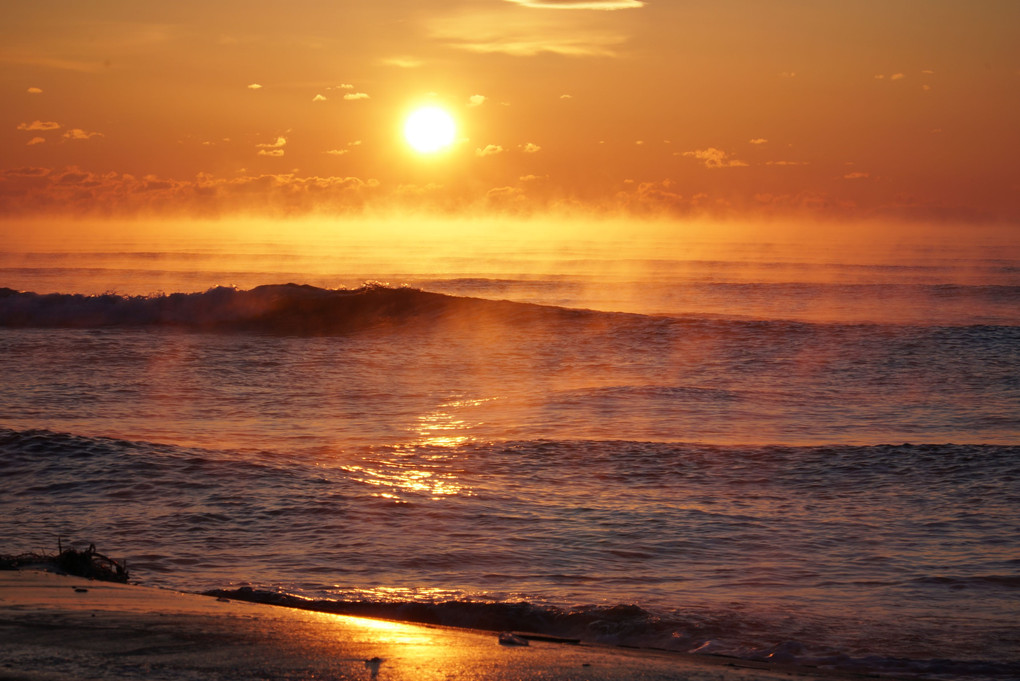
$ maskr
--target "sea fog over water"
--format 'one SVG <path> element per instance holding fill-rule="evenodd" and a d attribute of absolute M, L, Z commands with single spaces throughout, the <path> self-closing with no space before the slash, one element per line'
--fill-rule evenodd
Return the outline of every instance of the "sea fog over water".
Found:
<path fill-rule="evenodd" d="M 883 250 L 741 240 L 648 250 L 629 243 L 576 242 L 569 247 L 494 241 L 466 252 L 440 242 L 389 248 L 366 241 L 315 247 L 293 243 L 196 241 L 32 247 L 0 252 L 0 536 L 10 550 L 50 550 L 58 537 L 89 542 L 126 561 L 142 583 L 196 590 L 249 586 L 392 616 L 507 629 L 537 629 L 599 641 L 787 660 L 861 670 L 967 678 L 1020 676 L 1020 523 L 1016 511 L 1020 497 L 1020 256 L 1009 239 L 951 248 L 932 242 L 899 243 Z"/>

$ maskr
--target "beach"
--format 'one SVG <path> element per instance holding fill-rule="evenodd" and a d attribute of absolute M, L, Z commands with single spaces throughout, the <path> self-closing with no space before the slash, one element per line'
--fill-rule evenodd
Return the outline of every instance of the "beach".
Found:
<path fill-rule="evenodd" d="M 120 679 L 372 679 L 389 680 L 462 679 L 517 680 L 548 679 L 606 680 L 617 679 L 676 679 L 734 681 L 742 679 L 817 678 L 857 678 L 824 670 L 678 653 L 530 640 L 527 646 L 501 646 L 496 632 L 393 622 L 238 602 L 169 590 L 94 581 L 36 570 L 0 572 L 0 680 Z"/>

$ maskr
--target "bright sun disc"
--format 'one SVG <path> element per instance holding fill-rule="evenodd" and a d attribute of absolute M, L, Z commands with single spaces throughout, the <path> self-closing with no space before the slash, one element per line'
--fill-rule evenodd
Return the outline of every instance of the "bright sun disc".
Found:
<path fill-rule="evenodd" d="M 454 140 L 456 132 L 456 126 L 454 120 L 447 112 L 440 108 L 431 106 L 418 109 L 411 113 L 405 121 L 404 130 L 404 136 L 413 149 L 421 153 L 430 153 L 438 151 L 450 145 Z"/>

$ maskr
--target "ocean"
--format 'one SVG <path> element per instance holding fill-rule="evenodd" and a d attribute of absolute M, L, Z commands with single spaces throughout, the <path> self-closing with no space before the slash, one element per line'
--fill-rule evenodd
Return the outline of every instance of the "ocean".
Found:
<path fill-rule="evenodd" d="M 89 545 L 126 563 L 135 582 L 190 591 L 220 590 L 252 598 L 445 624 L 550 633 L 595 642 L 801 663 L 854 671 L 945 679 L 1020 678 L 1020 256 L 1002 244 L 963 249 L 924 242 L 875 253 L 733 241 L 715 249 L 634 249 L 630 243 L 582 242 L 556 247 L 497 242 L 461 255 L 453 244 L 394 261 L 396 246 L 361 242 L 282 246 L 272 241 L 209 241 L 153 246 L 144 240 L 8 249 L 0 254 L 0 534 L 4 553 L 55 551 L 58 542 Z"/>

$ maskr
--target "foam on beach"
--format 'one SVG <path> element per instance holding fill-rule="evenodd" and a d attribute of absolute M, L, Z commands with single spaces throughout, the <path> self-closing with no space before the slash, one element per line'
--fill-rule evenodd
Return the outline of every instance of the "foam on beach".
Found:
<path fill-rule="evenodd" d="M 225 679 L 258 678 L 270 681 L 298 678 L 414 680 L 452 678 L 497 681 L 550 679 L 607 681 L 642 678 L 726 681 L 789 679 L 791 673 L 805 680 L 853 677 L 824 670 L 746 662 L 738 660 L 532 640 L 527 646 L 501 646 L 498 632 L 418 625 L 243 603 L 144 587 L 95 582 L 43 572 L 0 572 L 0 622 L 6 641 L 0 648 L 0 679 L 43 678 L 59 681 L 84 678 L 153 679 Z"/>

